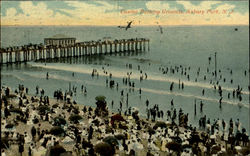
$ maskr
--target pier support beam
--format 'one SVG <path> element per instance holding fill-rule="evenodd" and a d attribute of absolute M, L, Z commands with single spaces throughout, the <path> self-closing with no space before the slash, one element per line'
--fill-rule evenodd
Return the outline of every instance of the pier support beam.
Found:
<path fill-rule="evenodd" d="M 10 50 L 9 57 L 9 63 L 12 63 L 12 52 Z"/>
<path fill-rule="evenodd" d="M 45 49 L 43 47 L 42 52 L 42 58 L 44 61 L 45 57 Z"/>
<path fill-rule="evenodd" d="M 146 47 L 145 46 L 145 40 L 143 40 L 143 50 L 144 52 Z"/>
<path fill-rule="evenodd" d="M 4 64 L 3 63 L 3 52 L 0 52 L 0 65 Z"/>
<path fill-rule="evenodd" d="M 88 55 L 88 48 L 86 44 L 84 47 L 84 52 L 85 54 L 83 55 Z"/>
<path fill-rule="evenodd" d="M 112 52 L 112 43 L 110 43 L 110 55 Z"/>
<path fill-rule="evenodd" d="M 130 53 L 130 42 L 129 41 L 127 45 L 127 49 Z"/>
<path fill-rule="evenodd" d="M 148 41 L 148 52 L 150 50 L 149 39 Z"/>
<path fill-rule="evenodd" d="M 127 51 L 126 50 L 126 42 L 123 42 L 123 52 Z"/>
<path fill-rule="evenodd" d="M 105 42 L 105 54 L 107 54 L 107 44 Z"/>
<path fill-rule="evenodd" d="M 140 45 L 139 50 L 142 51 L 142 41 L 139 42 Z"/>
<path fill-rule="evenodd" d="M 104 53 L 102 51 L 102 45 L 103 44 L 99 43 L 99 54 L 100 54 Z"/>
<path fill-rule="evenodd" d="M 94 51 L 95 55 L 97 55 L 97 44 L 95 44 L 94 49 L 95 53 Z"/>
<path fill-rule="evenodd" d="M 117 53 L 117 41 L 115 44 L 115 53 Z"/>

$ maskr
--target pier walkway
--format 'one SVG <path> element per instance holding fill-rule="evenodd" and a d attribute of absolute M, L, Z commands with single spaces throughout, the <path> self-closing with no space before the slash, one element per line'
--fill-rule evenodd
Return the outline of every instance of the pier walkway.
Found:
<path fill-rule="evenodd" d="M 58 45 L 33 44 L 16 47 L 0 48 L 0 64 L 8 64 L 26 62 L 31 61 L 44 60 L 56 58 L 61 58 L 76 57 L 88 55 L 96 55 L 109 54 L 127 52 L 140 52 L 148 50 L 149 52 L 149 39 L 141 38 L 132 39 L 112 40 L 106 40 L 104 41 L 100 40 L 96 41 L 78 42 L 72 44 Z"/>

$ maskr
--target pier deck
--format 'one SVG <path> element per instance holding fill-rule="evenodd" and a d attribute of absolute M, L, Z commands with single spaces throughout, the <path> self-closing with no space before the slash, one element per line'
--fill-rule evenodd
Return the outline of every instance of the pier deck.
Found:
<path fill-rule="evenodd" d="M 149 39 L 140 38 L 131 39 L 113 40 L 109 40 L 101 41 L 103 40 L 93 41 L 81 42 L 77 42 L 71 45 L 52 45 L 36 44 L 32 44 L 16 47 L 1 48 L 0 53 L 0 64 L 6 64 L 26 62 L 30 61 L 45 60 L 49 59 L 58 58 L 77 57 L 87 55 L 97 55 L 117 53 L 128 52 L 140 52 L 144 51 L 149 50 Z"/>

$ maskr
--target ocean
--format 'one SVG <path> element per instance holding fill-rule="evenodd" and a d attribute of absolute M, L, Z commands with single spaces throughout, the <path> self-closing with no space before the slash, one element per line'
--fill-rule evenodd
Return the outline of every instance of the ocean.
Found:
<path fill-rule="evenodd" d="M 120 101 L 124 101 L 123 108 L 123 113 L 126 109 L 126 93 L 129 93 L 128 105 L 139 110 L 140 115 L 146 117 L 146 109 L 145 100 L 149 100 L 149 107 L 153 107 L 155 104 L 159 104 L 159 109 L 163 110 L 166 118 L 166 111 L 171 109 L 170 101 L 173 99 L 177 113 L 181 107 L 184 113 L 189 113 L 189 123 L 198 127 L 199 118 L 205 115 L 209 118 L 212 124 L 214 119 L 224 119 L 227 123 L 231 118 L 235 121 L 239 119 L 243 127 L 249 131 L 249 93 L 248 89 L 249 81 L 249 30 L 248 26 L 163 26 L 163 33 L 161 33 L 158 26 L 133 27 L 126 31 L 115 26 L 106 27 L 96 26 L 41 26 L 29 27 L 5 26 L 1 28 L 1 47 L 18 46 L 31 43 L 36 44 L 43 43 L 43 39 L 58 34 L 62 34 L 70 37 L 74 37 L 79 41 L 87 41 L 103 39 L 105 37 L 110 37 L 111 39 L 150 38 L 150 50 L 138 53 L 128 53 L 113 55 L 105 55 L 92 57 L 84 56 L 79 58 L 61 59 L 60 61 L 40 62 L 29 62 L 26 64 L 7 66 L 3 65 L 1 71 L 2 85 L 9 86 L 14 90 L 18 88 L 18 84 L 22 84 L 30 89 L 29 94 L 35 94 L 35 89 L 37 85 L 41 88 L 44 88 L 46 94 L 52 97 L 55 90 L 60 89 L 63 91 L 69 90 L 69 85 L 73 86 L 77 86 L 77 94 L 73 97 L 77 103 L 95 107 L 95 97 L 99 95 L 104 95 L 108 104 L 109 110 L 117 113 L 120 106 Z M 190 79 L 179 71 L 179 72 L 163 74 L 158 68 L 174 68 L 177 66 L 186 68 Z M 110 78 L 102 70 L 103 66 L 107 71 L 112 73 L 112 79 L 120 84 L 117 91 L 116 86 L 112 89 L 106 86 L 106 78 Z M 131 80 L 135 82 L 135 90 L 130 90 L 129 87 L 123 84 L 122 80 L 127 74 L 127 72 L 132 72 Z M 219 101 L 220 97 L 218 91 L 215 91 L 213 83 L 218 81 L 223 90 L 222 109 L 219 108 Z M 238 88 L 238 84 L 242 89 L 242 101 L 232 97 L 233 90 Z M 214 55 L 217 51 L 217 79 L 211 74 L 215 70 Z M 137 67 L 139 66 L 143 74 L 147 72 L 148 78 L 140 82 L 140 72 Z M 92 69 L 96 69 L 99 73 L 99 77 L 91 78 Z M 84 95 L 81 91 L 81 84 L 87 87 L 87 95 Z M 178 88 L 179 80 L 184 83 L 184 90 Z M 197 112 L 196 117 L 194 114 L 194 102 L 196 98 Z M 200 101 L 204 102 L 203 112 L 200 112 Z M 173 91 L 170 91 L 170 86 L 173 81 L 174 85 Z M 115 100 L 113 110 L 111 107 L 111 100 Z M 125 64 L 132 64 L 132 69 L 127 68 Z M 123 89 L 125 94 L 124 99 L 120 95 Z M 45 79 L 47 71 L 49 74 L 49 80 Z M 142 94 L 140 98 L 138 89 L 141 88 Z M 199 76 L 197 76 L 197 69 L 200 68 Z M 211 63 L 207 60 L 211 56 Z M 204 88 L 205 94 L 201 95 Z M 233 83 L 229 82 L 232 78 Z M 74 77 L 71 75 L 74 71 Z M 227 97 L 230 92 L 230 98 Z M 238 27 L 238 31 L 234 30 Z"/>

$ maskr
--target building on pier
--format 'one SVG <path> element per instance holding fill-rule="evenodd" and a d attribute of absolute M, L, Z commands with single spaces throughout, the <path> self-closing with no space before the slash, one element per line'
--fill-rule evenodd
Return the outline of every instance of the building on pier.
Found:
<path fill-rule="evenodd" d="M 56 34 L 58 35 L 55 35 L 49 38 L 45 38 L 44 40 L 44 44 L 47 45 L 74 45 L 76 42 L 76 38 L 66 36 L 61 34 Z"/>

